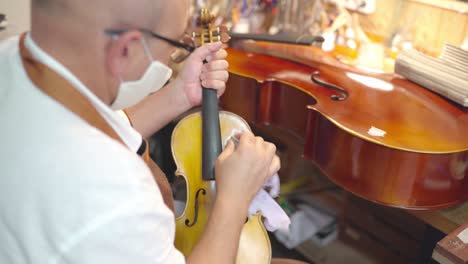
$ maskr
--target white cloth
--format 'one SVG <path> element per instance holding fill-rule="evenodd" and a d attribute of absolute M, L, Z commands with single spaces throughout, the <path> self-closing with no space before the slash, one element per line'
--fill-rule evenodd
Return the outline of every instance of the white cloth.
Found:
<path fill-rule="evenodd" d="M 289 217 L 275 200 L 262 188 L 255 196 L 250 205 L 248 211 L 250 216 L 260 211 L 265 219 L 264 220 L 264 225 L 267 230 L 272 232 L 278 230 L 288 233 L 291 222 Z"/>
<path fill-rule="evenodd" d="M 286 213 L 277 202 L 273 199 L 279 195 L 280 189 L 280 182 L 279 175 L 275 174 L 268 179 L 263 186 L 255 196 L 249 206 L 248 211 L 249 216 L 261 212 L 264 218 L 264 222 L 265 228 L 269 231 L 274 232 L 272 231 L 280 230 L 284 232 L 288 232 L 291 221 L 289 217 Z M 223 150 L 227 143 L 232 138 L 243 131 L 233 130 L 226 138 L 223 144 Z M 265 189 L 269 189 L 268 193 Z"/>
<path fill-rule="evenodd" d="M 140 263 L 184 263 L 184 257 L 173 246 L 175 225 L 173 213 L 165 206 L 159 190 L 148 168 L 136 154 L 93 127 L 36 88 L 27 77 L 22 64 L 18 48 L 18 36 L 0 43 L 0 212 L 0 263 Z M 32 41 L 28 40 L 28 47 L 34 56 L 68 79 L 77 89 L 90 99 L 97 109 L 129 146 L 139 145 L 141 139 L 125 121 L 103 104 L 63 66 L 45 53 L 41 55 L 40 50 L 31 48 Z"/>
<path fill-rule="evenodd" d="M 284 230 L 280 230 L 277 232 L 275 232 L 275 237 L 284 245 L 288 248 L 292 249 L 298 246 L 307 240 L 311 239 L 320 231 L 326 227 L 332 224 L 335 219 L 331 216 L 313 208 L 306 204 L 296 204 L 297 210 L 291 216 L 291 220 L 292 222 L 290 226 L 289 232 L 284 232 Z M 330 238 L 322 238 L 324 239 L 318 243 L 323 243 Z"/>

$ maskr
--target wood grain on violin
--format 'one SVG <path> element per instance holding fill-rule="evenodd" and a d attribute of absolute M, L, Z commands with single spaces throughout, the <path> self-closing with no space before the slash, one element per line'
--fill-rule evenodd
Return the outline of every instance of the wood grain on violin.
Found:
<path fill-rule="evenodd" d="M 202 234 L 212 210 L 216 194 L 216 187 L 214 173 L 215 162 L 222 149 L 222 142 L 226 142 L 232 135 L 234 131 L 241 132 L 250 130 L 247 122 L 237 115 L 227 112 L 220 113 L 218 109 L 218 100 L 215 89 L 203 88 L 202 97 L 202 110 L 188 115 L 177 124 L 173 131 L 171 141 L 171 147 L 174 160 L 177 167 L 176 175 L 185 180 L 186 192 L 185 207 L 182 213 L 176 217 L 176 228 L 175 245 L 185 256 L 189 255 Z M 248 217 L 242 229 L 236 259 L 237 264 L 254 263 L 267 264 L 271 262 L 271 248 L 269 238 L 262 221 L 260 213 Z M 222 40 L 222 32 L 216 28 L 210 27 L 213 18 L 207 9 L 202 9 L 200 16 L 201 32 L 192 34 L 199 39 L 193 42 L 201 44 Z"/>
<path fill-rule="evenodd" d="M 225 94 L 221 99 L 223 108 L 238 114 L 254 125 L 281 127 L 304 141 L 304 158 L 312 159 L 325 174 L 345 189 L 364 198 L 386 205 L 411 209 L 432 209 L 446 207 L 468 200 L 468 110 L 454 104 L 426 89 L 403 79 L 386 75 L 367 74 L 361 71 L 353 71 L 318 62 L 303 65 L 279 58 L 229 48 L 228 55 L 231 76 Z"/>
<path fill-rule="evenodd" d="M 176 217 L 176 230 L 175 245 L 185 256 L 189 255 L 202 233 L 209 216 L 215 197 L 215 182 L 203 180 L 202 175 L 202 159 L 201 155 L 202 143 L 202 118 L 200 112 L 196 112 L 183 118 L 177 125 L 173 132 L 171 141 L 172 152 L 177 168 L 176 175 L 184 177 L 187 183 L 187 199 L 185 208 L 182 214 Z M 237 263 L 269 263 L 271 260 L 271 252 L 270 243 L 268 236 L 261 220 L 261 215 L 255 215 L 250 217 L 249 221 L 244 226 L 241 235 L 238 252 Z M 224 141 L 229 137 L 234 129 L 240 131 L 245 131 L 250 129 L 247 123 L 238 116 L 232 113 L 226 112 L 220 112 L 220 116 L 221 137 Z"/>

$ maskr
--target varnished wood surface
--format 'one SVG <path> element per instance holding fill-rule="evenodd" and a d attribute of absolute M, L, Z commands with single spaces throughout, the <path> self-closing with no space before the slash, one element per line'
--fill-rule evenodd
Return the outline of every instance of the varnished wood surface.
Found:
<path fill-rule="evenodd" d="M 393 78 L 388 81 L 366 75 L 349 72 L 328 65 L 320 64 L 315 67 L 308 67 L 273 57 L 230 49 L 228 59 L 231 73 L 256 80 L 260 82 L 273 81 L 293 87 L 310 96 L 317 103 L 308 105 L 310 109 L 317 111 L 344 130 L 359 137 L 391 148 L 428 153 L 450 153 L 468 150 L 468 110 L 451 103 L 430 91 L 401 78 Z M 333 101 L 328 97 L 334 93 L 330 90 L 315 84 L 311 80 L 311 75 L 314 70 L 320 70 L 321 78 L 333 84 L 344 88 L 350 95 L 350 99 L 340 102 Z M 372 136 L 368 132 L 373 127 L 385 132 L 385 136 Z M 287 112 L 289 109 L 280 109 Z"/>
<path fill-rule="evenodd" d="M 171 148 L 174 161 L 177 167 L 176 176 L 184 178 L 187 188 L 187 198 L 185 207 L 182 213 L 176 217 L 176 225 L 175 246 L 186 256 L 190 255 L 195 245 L 201 236 L 209 217 L 215 199 L 216 191 L 215 181 L 206 181 L 202 179 L 201 157 L 202 141 L 202 120 L 200 112 L 195 112 L 183 118 L 174 129 L 171 138 Z M 270 263 L 271 259 L 271 248 L 269 238 L 261 220 L 261 214 L 249 216 L 249 220 L 244 225 L 241 235 L 236 263 Z M 232 113 L 221 111 L 219 115 L 220 119 L 221 136 L 222 142 L 226 142 L 232 134 L 233 130 L 240 131 L 246 131 L 250 129 L 247 123 L 236 115 Z M 202 189 L 205 191 L 199 194 L 197 199 L 197 192 Z"/>
<path fill-rule="evenodd" d="M 397 77 L 371 75 L 319 63 L 315 67 L 303 65 L 279 58 L 229 48 L 228 55 L 231 75 L 225 95 L 221 98 L 224 109 L 237 113 L 253 124 L 260 126 L 281 126 L 305 141 L 304 156 L 313 160 L 328 177 L 345 189 L 359 196 L 386 205 L 414 209 L 433 209 L 452 206 L 468 200 L 468 114 L 466 109 L 454 104 L 432 92 L 408 81 Z M 323 80 L 341 87 L 349 93 L 349 99 L 340 102 L 329 99 L 336 92 L 311 82 L 311 73 L 318 70 Z"/>

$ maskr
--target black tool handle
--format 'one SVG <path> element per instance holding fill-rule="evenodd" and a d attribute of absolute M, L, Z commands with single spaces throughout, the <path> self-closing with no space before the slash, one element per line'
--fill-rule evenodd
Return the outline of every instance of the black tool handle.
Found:
<path fill-rule="evenodd" d="M 306 45 L 306 46 L 319 43 L 321 44 L 324 40 L 324 38 L 320 36 L 303 36 L 288 34 L 279 34 L 275 35 L 265 34 L 252 34 L 232 33 L 229 34 L 232 40 L 241 39 L 248 39 L 252 40 L 261 41 L 281 43 L 287 44 Z"/>
<path fill-rule="evenodd" d="M 215 162 L 222 150 L 220 127 L 218 103 L 217 92 L 216 90 L 207 88 L 202 88 L 202 178 L 205 180 L 214 180 L 214 168 Z"/>

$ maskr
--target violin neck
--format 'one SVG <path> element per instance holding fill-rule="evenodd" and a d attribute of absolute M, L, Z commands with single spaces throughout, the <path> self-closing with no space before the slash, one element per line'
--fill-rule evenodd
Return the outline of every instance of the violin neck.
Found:
<path fill-rule="evenodd" d="M 202 176 L 203 180 L 215 180 L 214 169 L 215 162 L 222 150 L 221 139 L 219 115 L 218 103 L 218 99 L 216 90 L 212 89 L 203 88 L 202 91 L 202 158 Z"/>

